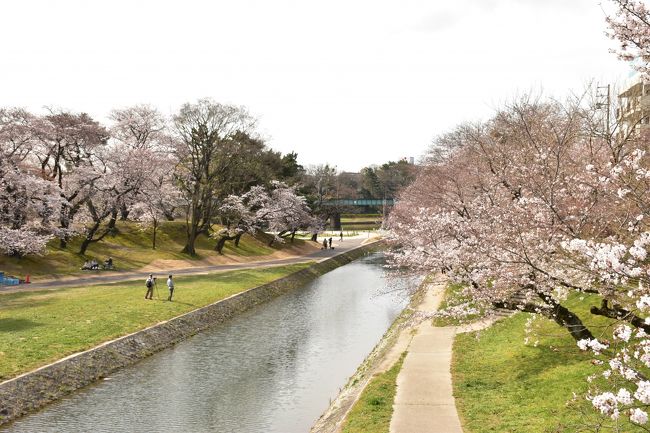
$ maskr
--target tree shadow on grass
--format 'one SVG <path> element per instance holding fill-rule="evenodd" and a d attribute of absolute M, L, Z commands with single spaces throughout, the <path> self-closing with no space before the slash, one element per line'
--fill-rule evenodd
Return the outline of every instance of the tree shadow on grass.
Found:
<path fill-rule="evenodd" d="M 42 326 L 42 324 L 31 320 L 26 319 L 4 318 L 0 318 L 0 332 L 15 332 L 30 329 L 35 327 Z"/>
<path fill-rule="evenodd" d="M 547 371 L 558 367 L 576 364 L 583 364 L 589 361 L 588 356 L 568 348 L 564 348 L 558 351 L 555 351 L 549 347 L 542 345 L 536 347 L 526 346 L 526 348 L 529 352 L 525 358 L 521 358 L 511 367 L 517 370 L 517 379 L 521 380 L 542 374 Z"/>
<path fill-rule="evenodd" d="M 34 307 L 38 307 L 53 303 L 56 299 L 52 297 L 39 297 L 40 292 L 25 292 L 23 293 L 14 293 L 0 297 L 0 311 L 6 309 L 17 309 Z"/>

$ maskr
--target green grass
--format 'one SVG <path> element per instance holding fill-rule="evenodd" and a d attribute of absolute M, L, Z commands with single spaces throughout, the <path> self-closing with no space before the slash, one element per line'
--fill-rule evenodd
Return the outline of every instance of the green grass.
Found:
<path fill-rule="evenodd" d="M 341 214 L 341 223 L 343 230 L 370 230 L 377 229 L 381 227 L 382 219 L 382 214 Z"/>
<path fill-rule="evenodd" d="M 388 433 L 393 410 L 393 404 L 397 388 L 396 380 L 407 352 L 404 352 L 397 363 L 387 371 L 377 375 L 372 378 L 365 388 L 360 397 L 349 413 L 344 423 L 342 430 L 343 433 Z"/>
<path fill-rule="evenodd" d="M 357 214 L 353 213 L 345 213 L 341 214 L 341 219 L 345 219 L 366 218 L 373 218 L 377 219 L 377 218 L 381 219 L 382 215 L 383 214 L 377 213 L 361 213 Z"/>
<path fill-rule="evenodd" d="M 373 231 L 377 230 L 382 227 L 381 226 L 381 223 L 376 224 L 372 225 L 346 224 L 342 224 L 342 230 L 345 231 L 357 231 L 362 232 Z"/>
<path fill-rule="evenodd" d="M 446 287 L 443 297 L 438 309 L 441 310 L 467 302 L 469 298 L 462 294 L 463 287 L 462 285 L 449 283 Z M 478 315 L 470 315 L 461 319 L 453 317 L 434 317 L 432 324 L 437 327 L 452 326 L 457 326 L 462 324 L 471 322 L 477 319 Z"/>
<path fill-rule="evenodd" d="M 73 353 L 93 347 L 100 343 L 127 334 L 225 298 L 231 295 L 268 282 L 305 268 L 308 264 L 293 265 L 260 269 L 235 271 L 199 276 L 178 276 L 173 303 L 160 300 L 147 301 L 143 300 L 146 289 L 143 280 L 117 284 L 47 291 L 8 293 L 0 295 L 0 380 L 4 380 L 56 360 Z M 167 295 L 164 280 L 160 279 L 158 290 L 163 300 Z"/>
<path fill-rule="evenodd" d="M 576 409 L 568 409 L 565 404 L 572 398 L 572 392 L 580 393 L 587 388 L 586 376 L 596 371 L 590 362 L 591 358 L 587 353 L 580 352 L 575 342 L 564 329 L 549 320 L 541 318 L 536 320 L 535 333 L 539 339 L 538 345 L 524 345 L 526 314 L 520 313 L 500 321 L 481 333 L 479 340 L 475 334 L 459 334 L 454 341 L 452 368 L 454 395 L 465 433 L 510 432 L 578 432 L 584 424 L 579 408 L 593 414 L 587 401 L 581 398 Z M 583 299 L 576 297 L 567 302 L 570 308 L 579 314 L 594 333 L 607 332 L 608 319 L 590 316 L 588 306 L 597 304 L 598 299 L 594 297 Z"/>
<path fill-rule="evenodd" d="M 151 229 L 143 230 L 138 224 L 130 222 L 118 222 L 117 232 L 90 246 L 85 257 L 77 254 L 81 241 L 79 237 L 72 239 L 66 249 L 60 249 L 58 240 L 51 241 L 48 247 L 48 254 L 42 257 L 30 256 L 22 258 L 10 257 L 0 255 L 0 270 L 7 274 L 23 277 L 28 274 L 33 277 L 48 277 L 83 273 L 80 269 L 86 258 L 95 258 L 100 263 L 109 256 L 113 258 L 116 268 L 122 271 L 136 270 L 158 259 L 195 261 L 219 255 L 213 250 L 216 241 L 203 235 L 198 237 L 196 242 L 197 256 L 193 257 L 180 252 L 184 247 L 186 238 L 185 223 L 180 221 L 162 223 L 158 230 L 156 251 L 152 249 Z M 295 247 L 299 248 L 305 243 L 297 239 L 294 244 L 288 243 L 274 243 L 273 247 L 267 246 L 268 238 L 264 235 L 253 237 L 247 234 L 242 237 L 239 247 L 235 247 L 233 242 L 228 242 L 224 250 L 224 256 L 245 258 L 272 254 L 278 250 Z"/>

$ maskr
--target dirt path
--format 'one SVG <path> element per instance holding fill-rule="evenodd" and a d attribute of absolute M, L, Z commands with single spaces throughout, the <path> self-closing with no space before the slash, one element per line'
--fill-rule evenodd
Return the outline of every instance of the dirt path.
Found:
<path fill-rule="evenodd" d="M 108 272 L 80 277 L 62 278 L 58 280 L 52 280 L 17 286 L 0 286 L 0 293 L 5 293 L 74 287 L 129 281 L 140 279 L 144 281 L 149 273 L 164 275 L 170 273 L 177 275 L 195 275 L 241 269 L 250 269 L 299 263 L 311 261 L 320 261 L 344 253 L 361 245 L 376 240 L 364 236 L 348 237 L 341 241 L 337 239 L 332 241 L 334 249 L 328 250 L 318 250 L 305 255 L 281 258 L 275 258 L 263 260 L 204 266 L 197 266 L 182 268 L 156 268 L 148 266 L 142 270 L 125 272 Z"/>

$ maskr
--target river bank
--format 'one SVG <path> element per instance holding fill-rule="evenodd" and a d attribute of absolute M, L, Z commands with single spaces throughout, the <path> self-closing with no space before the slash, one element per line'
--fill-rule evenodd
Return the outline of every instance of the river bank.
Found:
<path fill-rule="evenodd" d="M 411 298 L 408 305 L 394 321 L 386 332 L 354 374 L 349 379 L 346 385 L 311 428 L 310 433 L 329 433 L 340 432 L 344 421 L 351 410 L 370 381 L 377 375 L 387 371 L 398 362 L 401 356 L 408 347 L 413 336 L 410 324 L 414 314 L 425 300 L 428 282 L 422 282 Z"/>
<path fill-rule="evenodd" d="M 151 354 L 170 346 L 215 324 L 220 323 L 254 306 L 288 291 L 320 275 L 349 262 L 378 247 L 377 242 L 324 260 L 309 267 L 286 277 L 233 296 L 227 299 L 107 343 L 85 352 L 79 353 L 65 359 L 0 384 L 0 413 L 2 417 L 1 423 L 5 423 L 62 397 L 105 376 L 118 369 L 136 362 Z"/>

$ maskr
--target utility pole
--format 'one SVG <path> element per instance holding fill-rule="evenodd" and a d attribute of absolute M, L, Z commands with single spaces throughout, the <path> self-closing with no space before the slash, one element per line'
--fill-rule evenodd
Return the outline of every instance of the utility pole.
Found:
<path fill-rule="evenodd" d="M 599 109 L 605 109 L 605 120 L 606 124 L 605 126 L 606 136 L 607 140 L 610 140 L 610 122 L 611 100 L 611 92 L 610 83 L 605 86 L 596 86 L 596 99 L 597 97 L 596 108 Z"/>

